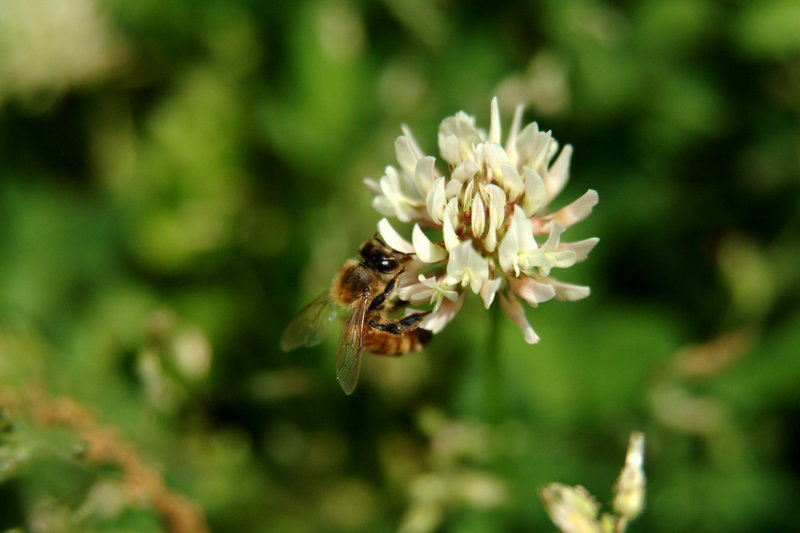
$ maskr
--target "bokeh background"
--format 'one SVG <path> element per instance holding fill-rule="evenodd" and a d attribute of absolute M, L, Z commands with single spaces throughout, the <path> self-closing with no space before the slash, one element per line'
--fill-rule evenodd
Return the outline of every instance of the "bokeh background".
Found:
<path fill-rule="evenodd" d="M 800 3 L 794 0 L 728 1 L 670 0 L 459 2 L 453 0 L 307 1 L 0 0 L 0 531 L 433 532 L 554 532 L 537 493 L 549 481 L 584 485 L 605 505 L 623 461 L 628 434 L 641 429 L 647 434 L 648 505 L 631 531 L 679 532 L 799 531 L 800 302 Z M 301 307 L 325 289 L 339 266 L 373 232 L 378 219 L 362 181 L 394 163 L 393 140 L 407 123 L 427 153 L 436 154 L 437 122 L 463 108 L 487 128 L 491 96 L 499 96 L 506 126 L 517 102 L 558 140 L 575 146 L 570 184 L 561 197 L 562 205 L 593 187 L 602 199 L 590 218 L 569 231 L 570 241 L 599 235 L 601 242 L 586 262 L 564 273 L 564 280 L 593 286 L 591 298 L 575 303 L 549 302 L 527 314 L 543 341 L 530 347 L 503 316 L 496 339 L 491 333 L 495 318 L 474 299 L 423 353 L 397 359 L 367 357 L 359 390 L 345 398 L 334 377 L 335 332 L 320 347 L 283 354 L 277 347 L 282 328 Z"/>

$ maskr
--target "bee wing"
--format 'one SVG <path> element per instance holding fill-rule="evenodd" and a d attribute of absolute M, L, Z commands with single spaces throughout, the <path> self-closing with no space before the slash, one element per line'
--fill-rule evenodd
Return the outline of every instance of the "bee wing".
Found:
<path fill-rule="evenodd" d="M 342 389 L 348 395 L 352 394 L 359 379 L 361 363 L 361 353 L 366 312 L 369 306 L 368 293 L 365 293 L 354 311 L 347 321 L 345 325 L 337 354 L 337 378 Z"/>
<path fill-rule="evenodd" d="M 338 313 L 338 307 L 326 291 L 305 307 L 289 324 L 282 335 L 280 345 L 282 350 L 287 351 L 303 346 L 309 347 L 317 345 L 322 341 L 323 337 Z"/>

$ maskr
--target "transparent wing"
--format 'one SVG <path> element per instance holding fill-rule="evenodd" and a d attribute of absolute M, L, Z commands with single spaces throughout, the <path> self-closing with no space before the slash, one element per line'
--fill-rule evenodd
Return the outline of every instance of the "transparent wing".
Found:
<path fill-rule="evenodd" d="M 365 293 L 355 310 L 348 319 L 345 325 L 337 354 L 337 378 L 341 387 L 347 395 L 352 394 L 359 379 L 361 363 L 361 355 L 365 316 L 369 305 L 368 294 Z"/>
<path fill-rule="evenodd" d="M 310 347 L 319 344 L 338 313 L 338 307 L 327 291 L 306 306 L 289 324 L 282 335 L 280 345 L 282 350 L 287 351 L 303 346 Z"/>

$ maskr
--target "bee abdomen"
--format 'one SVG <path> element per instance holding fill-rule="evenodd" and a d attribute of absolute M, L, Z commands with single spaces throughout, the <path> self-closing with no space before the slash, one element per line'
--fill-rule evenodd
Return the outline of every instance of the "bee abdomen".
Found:
<path fill-rule="evenodd" d="M 418 351 L 430 341 L 432 337 L 432 332 L 422 329 L 416 329 L 398 334 L 394 334 L 378 330 L 371 327 L 367 327 L 364 332 L 363 345 L 364 350 L 375 354 L 385 356 L 397 356 L 412 352 Z"/>

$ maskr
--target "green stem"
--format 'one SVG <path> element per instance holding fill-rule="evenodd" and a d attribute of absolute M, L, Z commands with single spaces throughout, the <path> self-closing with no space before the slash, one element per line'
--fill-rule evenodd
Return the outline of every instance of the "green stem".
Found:
<path fill-rule="evenodd" d="M 486 382 L 486 397 L 487 421 L 495 423 L 502 418 L 505 401 L 502 376 L 503 372 L 500 345 L 501 316 L 500 307 L 496 305 L 491 308 L 489 313 L 490 319 L 485 355 L 487 363 Z"/>

